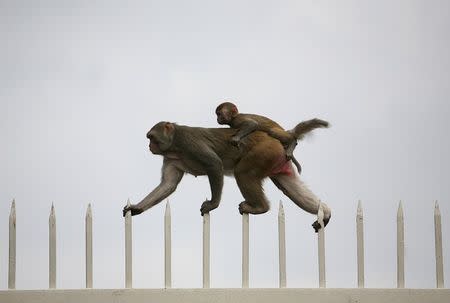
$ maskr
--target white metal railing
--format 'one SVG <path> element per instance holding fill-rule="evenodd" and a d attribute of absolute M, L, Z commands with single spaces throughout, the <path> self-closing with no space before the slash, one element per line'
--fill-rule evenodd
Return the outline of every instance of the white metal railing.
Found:
<path fill-rule="evenodd" d="M 9 256 L 8 279 L 8 289 L 16 289 L 16 203 L 13 199 L 9 219 Z M 403 206 L 400 200 L 397 215 L 397 288 L 405 288 L 405 276 L 404 253 L 405 252 Z M 441 214 L 436 200 L 434 211 L 436 271 L 436 288 L 444 288 L 443 254 L 442 245 Z M 364 288 L 364 246 L 363 213 L 361 201 L 358 201 L 356 224 L 357 256 L 357 274 L 358 288 Z M 279 243 L 279 288 L 285 288 L 287 284 L 286 271 L 286 248 L 285 225 L 285 215 L 282 203 L 280 200 L 278 219 Z M 56 217 L 55 208 L 52 203 L 49 219 L 49 289 L 56 289 Z M 86 239 L 86 288 L 93 288 L 93 262 L 92 209 L 90 203 L 87 208 L 85 225 Z M 165 285 L 166 290 L 172 287 L 171 271 L 171 215 L 169 202 L 167 202 L 164 217 Z M 125 288 L 132 288 L 132 219 L 130 210 L 125 216 Z M 210 289 L 210 215 L 206 213 L 203 217 L 203 288 Z M 249 288 L 249 215 L 242 215 L 242 288 Z M 325 229 L 321 228 L 318 233 L 319 288 L 326 288 L 325 265 Z M 319 223 L 323 228 L 323 210 L 320 204 L 317 219 Z"/>

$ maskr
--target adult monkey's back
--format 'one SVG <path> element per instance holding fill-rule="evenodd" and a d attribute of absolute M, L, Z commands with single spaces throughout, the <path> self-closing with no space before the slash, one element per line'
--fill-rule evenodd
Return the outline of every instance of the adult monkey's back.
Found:
<path fill-rule="evenodd" d="M 245 200 L 238 205 L 240 213 L 260 214 L 269 211 L 269 203 L 263 191 L 262 182 L 264 178 L 269 177 L 280 190 L 301 208 L 310 213 L 314 214 L 318 213 L 319 200 L 301 181 L 292 166 L 290 161 L 286 161 L 284 148 L 279 141 L 262 132 L 257 131 L 244 138 L 239 149 L 228 143 L 236 130 L 225 128 L 204 128 L 183 126 L 168 122 L 159 122 L 146 134 L 150 142 L 149 146 L 151 153 L 164 156 L 163 162 L 161 183 L 140 202 L 124 208 L 123 214 L 130 210 L 132 215 L 137 215 L 157 204 L 174 192 L 185 173 L 196 175 L 208 175 L 211 191 L 211 200 L 204 201 L 200 208 L 202 215 L 218 207 L 221 199 L 224 175 L 234 175 L 239 188 Z M 316 127 L 314 123 L 321 120 L 314 119 L 300 123 L 291 131 L 299 138 Z M 323 203 L 324 213 L 325 226 L 331 217 L 331 210 Z M 316 231 L 321 227 L 316 221 L 312 224 Z"/>

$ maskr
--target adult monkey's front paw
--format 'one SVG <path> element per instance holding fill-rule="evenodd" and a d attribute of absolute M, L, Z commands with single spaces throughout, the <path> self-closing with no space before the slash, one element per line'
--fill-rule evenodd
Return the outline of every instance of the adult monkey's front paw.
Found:
<path fill-rule="evenodd" d="M 244 201 L 240 203 L 238 208 L 241 215 L 251 213 L 251 206 L 245 201 Z"/>
<path fill-rule="evenodd" d="M 123 216 L 124 218 L 128 211 L 131 211 L 131 214 L 132 216 L 137 215 L 143 212 L 143 209 L 139 207 L 136 205 L 126 205 L 123 209 Z"/>
<path fill-rule="evenodd" d="M 205 213 L 209 213 L 212 210 L 218 207 L 218 203 L 213 203 L 209 200 L 207 200 L 203 202 L 202 205 L 200 209 L 202 217 Z"/>

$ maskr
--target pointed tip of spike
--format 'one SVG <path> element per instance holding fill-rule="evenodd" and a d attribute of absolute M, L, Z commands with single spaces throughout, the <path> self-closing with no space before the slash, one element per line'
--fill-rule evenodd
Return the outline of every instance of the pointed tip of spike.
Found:
<path fill-rule="evenodd" d="M 435 216 L 440 216 L 440 211 L 438 202 L 436 199 L 435 204 L 435 208 L 434 210 Z"/>
<path fill-rule="evenodd" d="M 55 224 L 56 217 L 55 213 L 55 209 L 54 204 L 52 201 L 51 212 L 50 210 L 49 220 L 50 224 L 53 224 L 51 225 Z"/>
<path fill-rule="evenodd" d="M 284 216 L 284 209 L 282 201 L 280 199 L 279 206 L 279 216 Z"/>
<path fill-rule="evenodd" d="M 358 200 L 357 211 L 357 216 L 361 216 L 363 215 L 363 211 L 362 204 L 361 200 Z"/>
<path fill-rule="evenodd" d="M 318 223 L 322 226 L 324 226 L 324 220 L 323 222 L 324 216 L 323 208 L 321 200 L 319 200 L 319 204 L 317 216 L 318 216 L 318 220 L 317 218 Z"/>
<path fill-rule="evenodd" d="M 167 200 L 166 205 L 165 211 L 165 215 L 168 215 L 170 212 L 170 204 L 169 200 Z"/>
<path fill-rule="evenodd" d="M 16 214 L 16 211 L 15 200 L 14 198 L 11 205 L 10 214 L 10 218 L 15 218 Z"/>
<path fill-rule="evenodd" d="M 92 210 L 91 203 L 89 203 L 87 209 L 86 213 L 86 217 L 91 217 L 92 215 Z"/>
<path fill-rule="evenodd" d="M 403 217 L 403 204 L 401 200 L 399 202 L 397 214 L 397 218 L 402 219 Z"/>

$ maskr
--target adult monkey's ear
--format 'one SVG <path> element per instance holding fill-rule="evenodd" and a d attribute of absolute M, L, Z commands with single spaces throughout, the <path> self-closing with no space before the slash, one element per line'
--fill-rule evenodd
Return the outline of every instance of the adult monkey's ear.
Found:
<path fill-rule="evenodd" d="M 170 135 L 174 132 L 175 128 L 174 124 L 170 122 L 166 122 L 164 125 L 164 132 L 169 135 Z"/>

